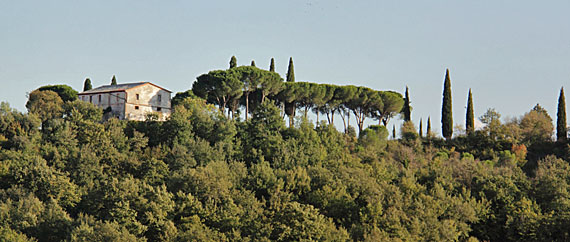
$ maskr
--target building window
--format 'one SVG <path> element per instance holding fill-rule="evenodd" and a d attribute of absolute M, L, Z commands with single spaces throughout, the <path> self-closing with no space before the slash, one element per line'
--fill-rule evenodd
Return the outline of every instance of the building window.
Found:
<path fill-rule="evenodd" d="M 136 94 L 136 100 L 139 100 L 139 94 Z"/>
<path fill-rule="evenodd" d="M 158 97 L 158 101 L 160 104 L 161 100 L 161 95 L 159 93 Z"/>
<path fill-rule="evenodd" d="M 98 103 L 101 103 L 101 95 L 98 95 Z"/>
<path fill-rule="evenodd" d="M 161 107 L 157 107 L 157 111 L 161 111 L 163 109 Z"/>
<path fill-rule="evenodd" d="M 139 110 L 139 106 L 135 106 L 135 110 Z"/>
<path fill-rule="evenodd" d="M 89 102 L 92 103 L 92 96 L 89 96 Z"/>

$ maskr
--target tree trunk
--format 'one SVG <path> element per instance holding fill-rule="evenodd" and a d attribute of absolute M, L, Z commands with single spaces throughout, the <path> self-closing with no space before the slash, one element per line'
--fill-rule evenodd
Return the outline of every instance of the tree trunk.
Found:
<path fill-rule="evenodd" d="M 246 107 L 245 118 L 246 122 L 248 118 L 249 106 L 249 93 L 248 93 L 245 95 L 246 99 Z"/>
<path fill-rule="evenodd" d="M 346 112 L 347 117 L 346 118 L 346 126 L 344 131 L 346 134 L 346 128 L 350 127 L 350 112 Z"/>
<path fill-rule="evenodd" d="M 316 123 L 315 127 L 318 127 L 319 119 L 319 113 L 317 110 L 316 115 Z"/>
<path fill-rule="evenodd" d="M 348 132 L 347 131 L 347 127 L 344 113 L 342 111 L 340 114 L 343 124 L 344 128 L 344 133 Z"/>

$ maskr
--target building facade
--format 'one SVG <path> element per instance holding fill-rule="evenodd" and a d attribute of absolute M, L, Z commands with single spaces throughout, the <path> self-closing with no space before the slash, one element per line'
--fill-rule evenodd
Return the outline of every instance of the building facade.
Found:
<path fill-rule="evenodd" d="M 156 114 L 159 120 L 165 120 L 171 113 L 171 94 L 172 92 L 149 82 L 140 82 L 136 83 L 129 83 L 114 85 L 107 85 L 103 86 L 79 93 L 78 96 L 80 100 L 91 103 L 103 109 L 105 114 L 121 119 L 142 121 L 146 120 L 148 114 Z"/>

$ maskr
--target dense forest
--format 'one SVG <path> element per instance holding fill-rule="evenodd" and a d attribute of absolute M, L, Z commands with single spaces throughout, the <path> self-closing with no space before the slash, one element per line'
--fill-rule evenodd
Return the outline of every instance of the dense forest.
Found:
<path fill-rule="evenodd" d="M 550 115 L 538 104 L 518 118 L 504 121 L 496 110 L 490 109 L 478 118 L 486 126 L 475 130 L 472 94 L 468 94 L 467 122 L 462 132 L 453 134 L 449 72 L 445 74 L 442 110 L 442 138 L 433 133 L 428 118 L 426 131 L 411 122 L 410 92 L 377 91 L 365 87 L 329 85 L 295 81 L 292 59 L 285 79 L 275 72 L 273 60 L 268 71 L 252 66 L 237 66 L 233 57 L 229 69 L 212 71 L 198 77 L 191 90 L 179 93 L 172 99 L 174 111 L 166 121 L 159 121 L 151 114 L 142 122 L 104 118 L 104 110 L 76 99 L 77 91 L 63 85 L 41 87 L 29 94 L 27 114 L 14 110 L 6 103 L 0 104 L 0 238 L 5 241 L 570 241 L 570 151 L 566 121 L 564 91 L 560 91 L 556 130 Z M 397 135 L 394 128 L 389 133 L 389 119 L 398 117 L 405 121 Z M 327 117 L 320 122 L 310 121 L 306 114 L 310 111 Z M 339 129 L 333 125 L 335 115 L 343 120 L 344 126 Z M 378 125 L 364 126 L 364 118 L 377 119 Z M 91 88 L 90 80 L 85 80 L 85 89 Z M 357 127 L 353 128 L 350 123 L 351 115 Z"/>

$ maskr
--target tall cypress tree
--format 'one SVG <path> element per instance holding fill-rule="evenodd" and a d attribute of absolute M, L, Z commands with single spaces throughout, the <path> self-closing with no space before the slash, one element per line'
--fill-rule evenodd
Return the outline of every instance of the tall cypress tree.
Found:
<path fill-rule="evenodd" d="M 293 102 L 286 102 L 285 105 L 285 111 L 289 117 L 289 127 L 293 127 L 294 123 L 294 119 L 296 106 L 296 104 L 293 100 Z M 287 73 L 286 80 L 288 82 L 295 82 L 295 78 L 293 60 L 291 56 L 290 59 Z"/>
<path fill-rule="evenodd" d="M 87 91 L 92 89 L 92 86 L 90 78 L 86 78 L 86 80 L 84 82 L 84 86 L 83 91 Z"/>
<path fill-rule="evenodd" d="M 253 59 L 251 62 L 251 66 L 256 67 L 255 61 Z"/>
<path fill-rule="evenodd" d="M 431 138 L 432 134 L 431 129 L 431 123 L 430 116 L 428 116 L 427 125 L 426 133 L 426 137 Z"/>
<path fill-rule="evenodd" d="M 566 112 L 565 97 L 563 87 L 562 87 L 560 91 L 559 99 L 558 100 L 557 121 L 557 140 L 559 141 L 563 141 L 567 140 L 567 134 L 568 132 L 567 127 Z"/>
<path fill-rule="evenodd" d="M 473 105 L 472 94 L 471 89 L 469 89 L 468 98 L 467 108 L 466 119 L 466 130 L 467 134 L 472 134 L 474 131 L 474 120 Z"/>
<path fill-rule="evenodd" d="M 237 60 L 235 56 L 232 56 L 229 63 L 229 67 L 230 69 L 233 68 L 237 67 Z"/>
<path fill-rule="evenodd" d="M 451 85 L 451 81 L 449 75 L 449 69 L 447 69 L 446 72 L 444 84 L 442 111 L 441 124 L 442 122 L 442 133 L 446 140 L 450 140 L 452 136 L 453 132 L 453 125 L 452 106 Z"/>
<path fill-rule="evenodd" d="M 404 122 L 411 121 L 411 115 L 410 100 L 409 96 L 408 87 L 406 86 L 405 96 L 404 101 L 403 111 L 404 115 Z"/>
<path fill-rule="evenodd" d="M 287 82 L 295 82 L 295 78 L 294 69 L 293 61 L 292 57 L 290 57 L 288 69 L 286 79 Z"/>
<path fill-rule="evenodd" d="M 117 85 L 117 81 L 115 76 L 114 74 L 111 81 L 111 85 Z"/>
<path fill-rule="evenodd" d="M 274 58 L 271 58 L 270 67 L 269 66 L 269 71 L 274 72 L 275 72 L 275 63 Z"/>
<path fill-rule="evenodd" d="M 420 118 L 419 127 L 419 136 L 420 138 L 423 137 L 422 132 L 423 132 L 422 123 L 422 118 Z"/>

